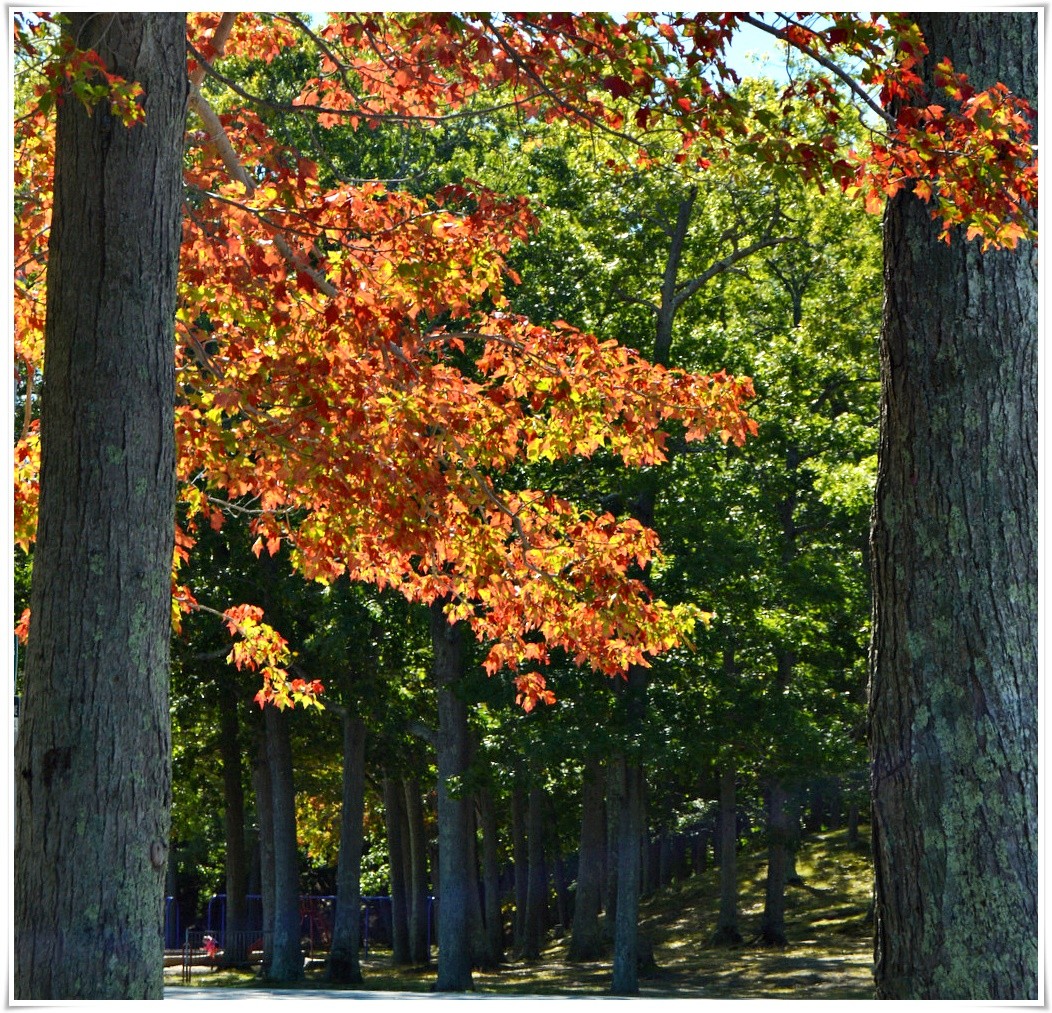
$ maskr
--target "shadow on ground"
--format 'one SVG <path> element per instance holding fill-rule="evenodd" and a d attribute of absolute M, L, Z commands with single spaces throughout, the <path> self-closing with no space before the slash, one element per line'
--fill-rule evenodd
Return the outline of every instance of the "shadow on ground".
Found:
<path fill-rule="evenodd" d="M 801 883 L 787 888 L 786 925 L 789 946 L 781 950 L 748 943 L 758 936 L 763 906 L 765 867 L 763 853 L 745 854 L 739 859 L 741 932 L 747 943 L 733 948 L 714 948 L 706 945 L 716 921 L 718 894 L 717 870 L 682 880 L 640 902 L 640 929 L 651 943 L 658 966 L 656 975 L 640 980 L 640 997 L 654 998 L 872 999 L 872 926 L 867 917 L 870 908 L 872 871 L 866 851 L 849 845 L 843 831 L 809 836 L 796 858 Z M 566 958 L 568 939 L 554 938 L 538 962 L 509 961 L 496 972 L 475 972 L 475 991 L 485 994 L 547 996 L 596 996 L 610 993 L 610 962 L 570 963 Z M 434 967 L 402 969 L 391 966 L 389 954 L 375 953 L 363 960 L 364 990 L 427 993 L 434 982 Z M 196 986 L 260 989 L 258 978 L 210 971 L 193 976 Z M 307 971 L 307 980 L 296 989 L 325 988 L 321 967 Z"/>

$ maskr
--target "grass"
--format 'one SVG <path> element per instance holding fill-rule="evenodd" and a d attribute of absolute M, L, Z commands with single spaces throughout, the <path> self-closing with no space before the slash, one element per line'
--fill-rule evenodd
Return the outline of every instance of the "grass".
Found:
<path fill-rule="evenodd" d="M 808 836 L 797 857 L 797 870 L 803 883 L 786 889 L 786 929 L 789 945 L 783 949 L 749 944 L 758 934 L 764 899 L 765 855 L 760 851 L 739 856 L 740 928 L 746 944 L 728 949 L 706 946 L 715 923 L 718 903 L 718 872 L 714 870 L 677 882 L 640 902 L 640 930 L 652 945 L 659 970 L 655 976 L 639 980 L 642 998 L 707 998 L 872 999 L 872 925 L 866 918 L 871 896 L 872 867 L 867 852 L 849 846 L 843 830 Z M 475 991 L 511 995 L 601 995 L 609 992 L 611 974 L 609 962 L 569 963 L 566 958 L 568 939 L 551 939 L 539 962 L 509 961 L 496 972 L 474 972 Z M 373 953 L 361 963 L 367 989 L 399 991 L 428 991 L 435 980 L 435 968 L 393 968 L 386 953 Z M 260 986 L 255 976 L 230 972 L 209 972 L 195 977 L 195 985 Z M 306 980 L 296 987 L 326 987 L 320 969 L 308 969 Z"/>

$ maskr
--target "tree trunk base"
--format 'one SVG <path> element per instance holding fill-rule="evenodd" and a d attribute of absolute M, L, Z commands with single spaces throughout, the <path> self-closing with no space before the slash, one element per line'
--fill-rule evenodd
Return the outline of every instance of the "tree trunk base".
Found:
<path fill-rule="evenodd" d="M 329 983 L 341 985 L 359 985 L 363 983 L 363 977 L 359 966 L 350 958 L 337 955 L 330 955 L 325 978 Z"/>
<path fill-rule="evenodd" d="M 708 945 L 715 948 L 740 946 L 743 942 L 743 938 L 738 929 L 732 926 L 726 925 L 717 928 L 709 939 Z"/>
<path fill-rule="evenodd" d="M 657 976 L 660 970 L 655 958 L 651 941 L 640 934 L 638 941 L 637 967 L 639 978 L 652 978 Z"/>
<path fill-rule="evenodd" d="M 605 941 L 600 937 L 584 941 L 571 941 L 567 956 L 567 960 L 575 963 L 595 961 L 601 960 L 609 956 L 609 941 Z"/>
<path fill-rule="evenodd" d="M 771 928 L 763 928 L 756 940 L 757 945 L 766 947 L 779 948 L 786 948 L 788 945 L 788 940 L 783 929 Z"/>

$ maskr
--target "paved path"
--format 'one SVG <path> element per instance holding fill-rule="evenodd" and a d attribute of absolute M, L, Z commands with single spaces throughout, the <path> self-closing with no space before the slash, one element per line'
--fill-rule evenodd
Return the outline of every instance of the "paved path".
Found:
<path fill-rule="evenodd" d="M 558 1001 L 576 997 L 568 996 L 534 995 L 511 996 L 498 994 L 409 992 L 323 989 L 276 989 L 218 988 L 169 986 L 164 988 L 164 1000 L 302 1000 L 333 999 L 396 1000 L 427 999 L 438 1000 L 494 1000 L 515 1001 L 545 999 Z M 618 998 L 597 996 L 578 996 L 582 999 Z"/>

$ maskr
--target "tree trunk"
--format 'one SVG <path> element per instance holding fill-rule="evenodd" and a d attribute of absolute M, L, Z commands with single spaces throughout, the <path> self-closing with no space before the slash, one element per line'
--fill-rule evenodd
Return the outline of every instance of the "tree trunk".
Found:
<path fill-rule="evenodd" d="M 642 768 L 637 762 L 622 759 L 624 774 L 620 811 L 618 817 L 618 836 L 617 892 L 615 926 L 613 970 L 611 991 L 615 994 L 629 995 L 638 993 L 639 950 L 638 917 L 641 866 L 642 812 Z"/>
<path fill-rule="evenodd" d="M 880 454 L 872 541 L 874 594 L 870 711 L 877 925 L 876 978 L 878 996 L 893 999 L 1021 1000 L 1038 998 L 1037 817 L 1037 251 L 1025 242 L 1014 251 L 984 253 L 957 231 L 950 246 L 941 242 L 926 205 L 904 193 L 890 202 L 885 217 L 885 312 L 881 347 L 882 389 Z M 931 51 L 921 70 L 930 82 L 936 61 L 947 55 L 978 90 L 999 82 L 1037 103 L 1037 14 L 1030 12 L 916 14 Z"/>
<path fill-rule="evenodd" d="M 604 795 L 604 772 L 602 763 L 597 757 L 586 760 L 582 782 L 582 809 L 578 859 L 577 885 L 575 897 L 572 934 L 569 949 L 569 960 L 574 961 L 590 961 L 599 959 L 604 951 L 599 919 L 601 889 L 602 857 L 605 846 L 603 819 Z"/>
<path fill-rule="evenodd" d="M 264 977 L 268 975 L 273 956 L 274 890 L 275 874 L 274 851 L 274 829 L 272 794 L 269 764 L 267 758 L 267 743 L 265 731 L 261 731 L 258 750 L 252 776 L 257 812 L 260 884 L 262 923 L 264 929 L 262 967 Z"/>
<path fill-rule="evenodd" d="M 408 931 L 408 894 L 405 871 L 403 827 L 405 823 L 404 806 L 404 793 L 401 782 L 386 775 L 383 780 L 384 811 L 389 861 L 389 877 L 391 904 L 393 961 L 397 966 L 410 963 Z"/>
<path fill-rule="evenodd" d="M 776 777 L 769 782 L 769 796 L 767 822 L 768 842 L 768 867 L 765 892 L 765 905 L 761 923 L 761 939 L 765 944 L 775 946 L 787 946 L 785 930 L 785 890 L 787 873 L 789 826 L 785 803 L 787 798 L 781 780 Z"/>
<path fill-rule="evenodd" d="M 497 818 L 491 790 L 488 786 L 483 786 L 478 793 L 479 821 L 482 837 L 483 899 L 484 903 L 483 918 L 485 930 L 485 943 L 484 966 L 497 967 L 503 959 L 503 926 L 501 908 Z"/>
<path fill-rule="evenodd" d="M 859 804 L 853 799 L 848 803 L 847 824 L 847 842 L 849 846 L 856 847 L 859 843 Z"/>
<path fill-rule="evenodd" d="M 804 884 L 797 869 L 796 860 L 801 841 L 801 823 L 802 801 L 798 788 L 788 793 L 786 800 L 786 817 L 787 827 L 786 850 L 786 884 L 798 886 Z"/>
<path fill-rule="evenodd" d="M 569 926 L 571 918 L 565 863 L 563 856 L 560 851 L 556 850 L 553 855 L 549 855 L 549 865 L 553 871 L 553 881 L 556 906 L 557 923 L 563 932 Z"/>
<path fill-rule="evenodd" d="M 299 857 L 296 830 L 293 767 L 289 729 L 290 714 L 269 703 L 263 708 L 267 748 L 267 758 L 271 792 L 274 868 L 273 879 L 273 953 L 267 978 L 278 983 L 302 979 L 304 963 L 300 937 L 300 921 Z"/>
<path fill-rule="evenodd" d="M 517 776 L 513 784 L 511 801 L 512 819 L 512 842 L 514 873 L 515 908 L 514 927 L 514 948 L 516 953 L 521 955 L 525 944 L 528 883 L 528 852 L 526 828 L 527 820 L 527 794 L 520 778 Z"/>
<path fill-rule="evenodd" d="M 429 960 L 427 849 L 427 840 L 420 786 L 416 777 L 404 782 L 407 822 L 409 837 L 410 874 L 408 887 L 409 891 L 409 935 L 410 957 L 414 964 L 426 964 Z"/>
<path fill-rule="evenodd" d="M 528 852 L 528 886 L 525 921 L 524 942 L 521 955 L 528 960 L 538 960 L 543 947 L 547 927 L 548 909 L 548 893 L 547 870 L 544 853 L 546 837 L 546 796 L 543 788 L 533 784 L 529 789 L 527 842 Z"/>
<path fill-rule="evenodd" d="M 605 941 L 613 942 L 616 931 L 616 918 L 618 887 L 618 831 L 620 815 L 624 794 L 624 765 L 619 755 L 609 756 L 606 766 L 606 863 L 607 873 L 605 891 L 603 931 Z"/>
<path fill-rule="evenodd" d="M 696 875 L 707 871 L 708 863 L 708 852 L 711 833 L 706 827 L 698 831 L 694 842 L 693 853 L 693 870 Z"/>
<path fill-rule="evenodd" d="M 627 742 L 619 762 L 624 773 L 617 832 L 617 884 L 612 989 L 613 994 L 637 994 L 640 951 L 638 933 L 638 914 L 642 868 L 641 849 L 644 833 L 645 780 L 642 762 L 638 757 L 637 744 L 646 707 L 648 670 L 634 664 L 629 669 L 621 697 L 626 712 Z M 655 487 L 652 481 L 642 496 L 637 518 L 648 526 L 652 524 Z"/>
<path fill-rule="evenodd" d="M 361 862 L 364 833 L 364 774 L 366 727 L 363 720 L 346 711 L 343 716 L 343 759 L 340 840 L 337 874 L 337 901 L 326 976 L 330 982 L 341 984 L 361 984 L 362 976 L 359 959 L 361 904 Z"/>
<path fill-rule="evenodd" d="M 488 948 L 485 931 L 479 871 L 478 838 L 478 827 L 473 797 L 468 806 L 470 832 L 468 836 L 468 851 L 465 859 L 467 883 L 466 895 L 468 902 L 468 917 L 471 930 L 471 944 L 472 966 L 476 968 L 487 968 Z M 474 754 L 474 746 L 469 728 L 469 766 Z"/>
<path fill-rule="evenodd" d="M 468 857 L 471 853 L 470 836 L 474 831 L 470 796 L 465 792 L 462 780 L 468 768 L 468 730 L 466 705 L 455 693 L 463 668 L 463 625 L 449 625 L 443 612 L 443 603 L 437 600 L 431 607 L 431 630 L 439 723 L 437 746 L 438 781 L 437 786 L 440 886 L 441 891 L 438 918 L 438 960 L 437 991 L 461 991 L 473 989 L 471 940 L 470 891 L 476 879 L 469 874 Z"/>
<path fill-rule="evenodd" d="M 223 962 L 230 966 L 239 966 L 247 960 L 245 933 L 247 927 L 248 858 L 245 840 L 245 820 L 242 760 L 237 711 L 239 700 L 234 684 L 228 678 L 221 687 L 219 749 L 223 771 L 226 911 Z"/>
<path fill-rule="evenodd" d="M 721 772 L 720 785 L 720 812 L 719 827 L 721 839 L 720 848 L 722 859 L 720 863 L 720 890 L 719 911 L 716 925 L 710 945 L 723 946 L 739 945 L 742 941 L 739 924 L 738 906 L 736 800 L 736 783 L 737 773 L 734 767 L 728 764 Z"/>
<path fill-rule="evenodd" d="M 32 618 L 16 758 L 17 780 L 14 907 L 14 980 L 17 999 L 161 999 L 165 868 L 169 843 L 171 787 L 168 698 L 171 566 L 174 531 L 174 324 L 182 199 L 182 153 L 187 92 L 184 14 L 70 13 L 69 32 L 79 45 L 96 48 L 109 70 L 144 85 L 146 121 L 127 129 L 112 116 L 105 99 L 90 113 L 70 94 L 58 105 L 53 214 L 49 243 L 39 516 L 31 597 Z"/>
<path fill-rule="evenodd" d="M 658 865 L 658 889 L 668 886 L 672 881 L 674 873 L 673 837 L 670 831 L 665 831 L 661 836 L 659 842 Z"/>

